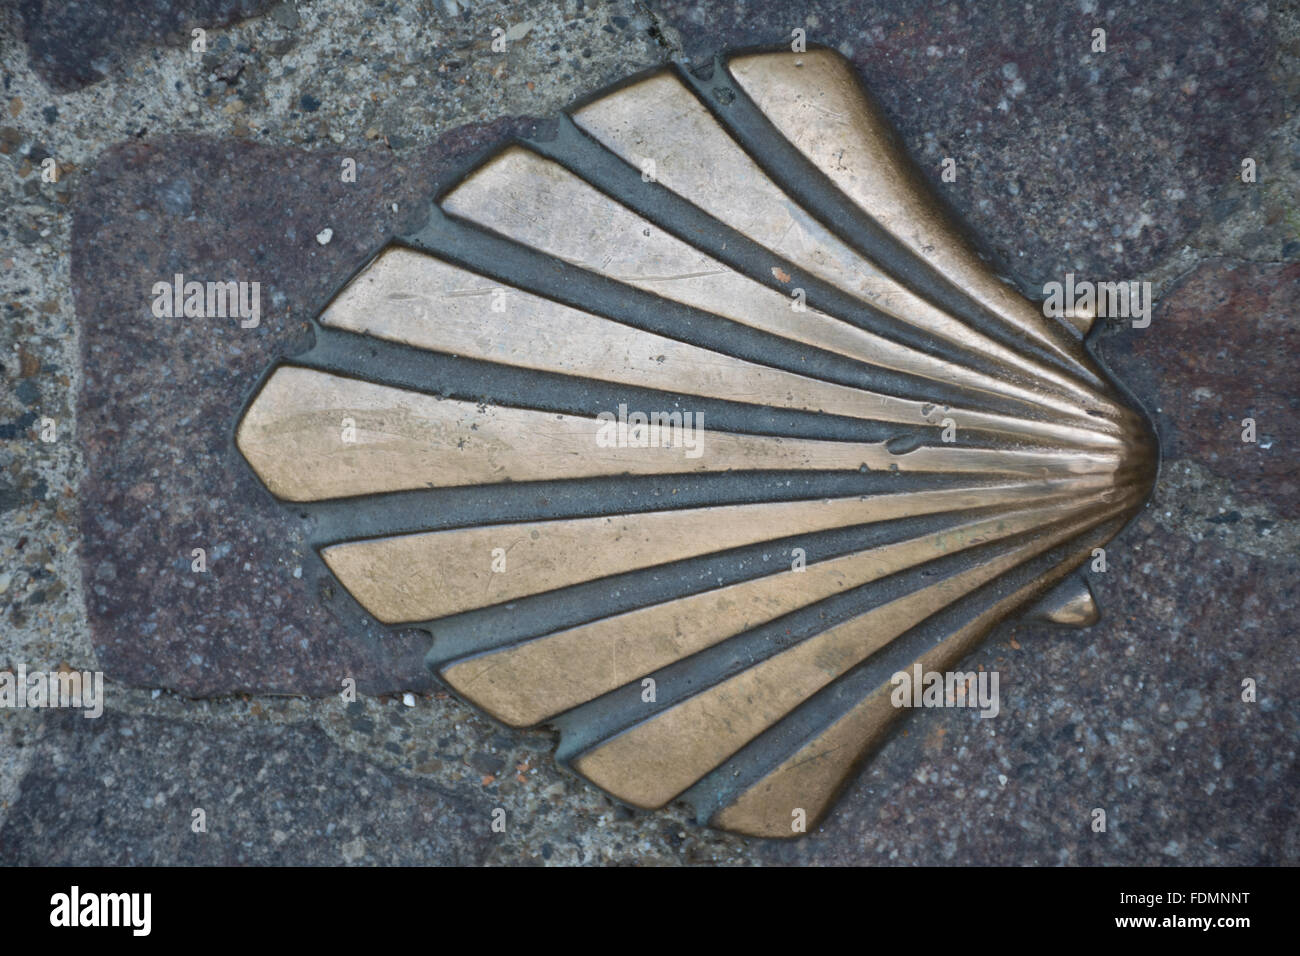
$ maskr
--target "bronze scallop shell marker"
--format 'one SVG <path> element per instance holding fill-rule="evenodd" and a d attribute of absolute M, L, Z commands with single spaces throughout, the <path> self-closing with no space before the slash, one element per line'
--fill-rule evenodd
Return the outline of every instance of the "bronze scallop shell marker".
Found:
<path fill-rule="evenodd" d="M 1096 611 L 1076 569 L 1123 526 L 1147 496 L 1156 465 L 1149 429 L 1083 347 L 1084 323 L 1057 322 L 999 280 L 946 220 L 845 61 L 830 51 L 735 55 L 703 71 L 668 69 L 579 104 L 547 139 L 507 144 L 438 196 L 426 226 L 383 249 L 318 316 L 316 347 L 272 370 L 238 424 L 237 446 L 272 495 L 315 517 L 320 555 L 345 589 L 381 623 L 425 628 L 434 636 L 428 666 L 459 695 L 509 726 L 552 725 L 561 732 L 558 760 L 620 801 L 645 809 L 685 800 L 704 823 L 749 835 L 792 836 L 801 813 L 813 823 L 895 722 L 891 676 L 901 670 L 952 671 L 1002 618 L 1032 611 L 1063 623 L 1090 624 Z"/>

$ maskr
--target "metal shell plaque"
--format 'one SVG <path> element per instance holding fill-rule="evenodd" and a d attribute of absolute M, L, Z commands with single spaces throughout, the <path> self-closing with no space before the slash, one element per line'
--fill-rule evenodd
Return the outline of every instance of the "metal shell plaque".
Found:
<path fill-rule="evenodd" d="M 645 809 L 685 800 L 703 823 L 749 835 L 789 837 L 820 817 L 901 715 L 896 675 L 952 671 L 1002 618 L 1033 611 L 1063 623 L 1091 624 L 1096 609 L 1075 569 L 1119 530 L 1145 499 L 1156 471 L 1150 431 L 1082 345 L 1087 322 L 1055 320 L 999 280 L 946 220 L 845 61 L 828 51 L 735 55 L 702 75 L 669 69 L 576 106 L 548 140 L 507 144 L 438 197 L 427 226 L 382 250 L 317 317 L 317 346 L 271 370 L 238 425 L 237 446 L 271 494 L 287 503 L 321 503 L 331 517 L 319 553 L 343 587 L 381 623 L 426 628 L 434 637 L 428 666 L 460 696 L 509 726 L 552 725 L 561 732 L 558 760 L 620 801 Z"/>

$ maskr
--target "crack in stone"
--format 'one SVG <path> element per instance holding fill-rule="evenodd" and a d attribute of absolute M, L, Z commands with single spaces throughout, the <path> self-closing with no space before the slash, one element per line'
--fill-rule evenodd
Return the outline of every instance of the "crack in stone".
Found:
<path fill-rule="evenodd" d="M 646 16 L 650 22 L 645 31 L 655 43 L 669 52 L 671 60 L 684 60 L 685 54 L 681 43 L 666 33 L 661 19 L 644 0 L 634 0 L 633 7 Z"/>

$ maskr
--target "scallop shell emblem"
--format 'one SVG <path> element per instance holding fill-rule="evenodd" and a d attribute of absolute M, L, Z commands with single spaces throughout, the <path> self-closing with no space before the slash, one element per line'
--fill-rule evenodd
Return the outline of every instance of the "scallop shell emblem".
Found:
<path fill-rule="evenodd" d="M 953 670 L 1004 617 L 1034 613 L 1062 623 L 1090 624 L 1097 614 L 1078 568 L 1134 515 L 1149 491 L 1157 462 L 1148 426 L 1084 347 L 1086 320 L 1054 320 L 995 276 L 945 217 L 845 60 L 829 50 L 732 55 L 703 70 L 665 69 L 578 104 L 546 138 L 505 144 L 435 198 L 427 225 L 380 250 L 317 317 L 315 347 L 272 368 L 238 422 L 236 445 L 271 494 L 294 509 L 320 514 L 318 552 L 344 589 L 376 620 L 430 632 L 429 668 L 455 693 L 508 726 L 558 728 L 558 761 L 620 801 L 642 809 L 685 800 L 702 823 L 748 835 L 791 837 L 801 812 L 812 826 L 906 711 L 890 698 L 896 672 Z"/>

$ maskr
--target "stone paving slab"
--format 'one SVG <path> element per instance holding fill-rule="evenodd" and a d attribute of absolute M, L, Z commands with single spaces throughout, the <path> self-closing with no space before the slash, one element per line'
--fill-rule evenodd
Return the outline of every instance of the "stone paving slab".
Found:
<path fill-rule="evenodd" d="M 1111 547 L 1109 572 L 1092 577 L 1104 617 L 1098 625 L 1080 633 L 1020 623 L 992 641 L 967 664 L 1000 672 L 1002 711 L 995 720 L 954 709 L 920 713 L 842 798 L 841 810 L 805 842 L 764 845 L 763 859 L 785 863 L 1052 865 L 1277 865 L 1300 860 L 1300 821 L 1282 795 L 1300 787 L 1300 717 L 1288 691 L 1300 674 L 1300 638 L 1293 624 L 1300 616 L 1300 559 L 1264 560 L 1219 545 L 1168 533 L 1145 516 Z M 1248 676 L 1259 682 L 1257 702 L 1243 703 L 1241 681 Z M 1106 833 L 1089 829 L 1095 808 L 1106 810 Z"/>
<path fill-rule="evenodd" d="M 233 446 L 234 428 L 248 395 L 275 361 L 311 347 L 309 320 L 321 310 L 342 280 L 361 267 L 388 238 L 423 221 L 429 190 L 455 159 L 529 127 L 526 123 L 506 120 L 452 132 L 434 148 L 397 161 L 388 151 L 282 150 L 250 143 L 183 140 L 128 145 L 110 150 L 83 183 L 74 229 L 73 266 L 85 375 L 77 411 L 87 470 L 82 514 L 87 608 L 101 665 L 117 681 L 202 695 L 236 692 L 332 693 L 350 676 L 365 693 L 428 689 L 431 682 L 421 662 L 429 640 L 419 632 L 383 633 L 335 583 L 309 543 L 310 523 L 270 498 Z M 214 277 L 258 281 L 263 310 L 254 329 L 238 318 L 157 318 L 151 288 L 179 275 L 202 282 Z M 343 159 L 356 162 L 356 182 L 343 181 Z M 194 573 L 193 548 L 203 548 L 206 572 Z"/>
<path fill-rule="evenodd" d="M 987 0 L 977 5 L 896 1 L 851 5 L 837 0 L 758 0 L 744 5 L 744 16 L 726 15 L 727 6 L 665 0 L 654 5 L 668 44 L 693 61 L 735 46 L 790 43 L 794 29 L 803 29 L 807 40 L 836 48 L 853 61 L 928 180 L 1008 274 L 1038 298 L 1043 284 L 1071 271 L 1096 278 L 1124 278 L 1155 265 L 1205 220 L 1250 197 L 1224 198 L 1216 191 L 1236 176 L 1240 162 L 1284 115 L 1283 87 L 1295 87 L 1295 71 L 1277 65 L 1278 24 L 1263 2 L 1236 5 L 1128 0 L 1024 4 L 1021 0 Z M 946 184 L 940 175 L 945 156 L 956 160 L 957 180 Z M 1292 239 L 1284 228 L 1273 233 L 1273 257 Z M 1094 29 L 1106 30 L 1106 52 L 1092 52 Z"/>
<path fill-rule="evenodd" d="M 475 865 L 490 848 L 491 809 L 474 807 L 433 784 L 377 768 L 363 757 L 340 750 L 317 727 L 288 725 L 219 727 L 110 713 L 93 721 L 68 711 L 50 711 L 26 745 L 35 751 L 22 791 L 0 830 L 0 865 L 271 865 L 290 861 L 298 865 Z"/>
<path fill-rule="evenodd" d="M 109 714 L 95 722 L 70 714 L 0 714 L 0 861 L 124 862 L 121 840 L 157 862 L 826 863 L 1296 863 L 1300 841 L 1287 796 L 1297 788 L 1297 558 L 1300 536 L 1293 468 L 1300 174 L 1300 23 L 1288 4 L 1140 3 L 992 4 L 686 3 L 369 4 L 320 1 L 210 30 L 217 59 L 191 63 L 177 34 L 159 43 L 149 27 L 87 72 L 53 53 L 61 20 L 21 31 L 26 48 L 7 41 L 0 136 L 0 303 L 6 323 L 0 396 L 0 664 L 100 666 L 109 673 Z M 424 637 L 383 633 L 351 613 L 303 544 L 309 529 L 253 484 L 228 445 L 241 400 L 273 357 L 306 346 L 304 321 L 419 204 L 456 158 L 606 82 L 675 56 L 700 57 L 722 46 L 785 43 L 796 26 L 852 57 L 926 176 L 1017 283 L 1032 295 L 1069 270 L 1092 279 L 1149 279 L 1160 301 L 1149 329 L 1107 328 L 1101 354 L 1157 421 L 1165 460 L 1151 506 L 1110 548 L 1110 570 L 1092 578 L 1104 619 L 1081 634 L 1021 624 L 997 634 L 968 664 L 1002 671 L 1005 711 L 993 722 L 958 709 L 918 714 L 854 784 L 821 830 L 798 843 L 761 843 L 695 829 L 677 809 L 634 815 L 549 765 L 550 735 L 509 733 L 432 689 L 419 663 Z M 179 272 L 203 278 L 234 271 L 263 282 L 261 328 L 157 320 L 148 312 L 150 283 Z M 280 788 L 246 786 L 204 845 L 189 843 L 181 811 L 197 788 L 228 799 L 236 785 L 211 769 L 225 760 L 250 779 L 274 765 Z M 205 720 L 129 684 L 193 694 L 314 694 L 319 700 L 225 697 L 203 702 Z M 415 689 L 415 709 L 371 695 L 343 710 L 335 694 L 344 675 L 371 694 Z M 37 425 L 45 414 L 75 423 L 75 442 L 39 443 Z M 502 58 L 488 56 L 492 25 L 528 27 Z M 503 841 L 482 834 L 485 806 L 505 806 L 512 825 Z M 380 797 L 373 813 L 356 788 L 320 789 L 324 775 L 361 781 Z M 52 152 L 67 171 L 59 185 L 39 183 L 39 162 Z M 1099 19 L 1108 31 L 1109 52 L 1089 54 L 1084 36 Z M 367 173 L 345 190 L 334 172 L 345 154 Z M 196 537 L 208 541 L 209 574 L 188 571 Z M 1243 447 L 1238 424 L 1248 414 L 1259 420 L 1260 443 Z M 464 820 L 462 827 L 427 832 L 426 812 Z M 1259 183 L 1236 180 L 1243 155 L 1258 159 Z M 943 156 L 958 160 L 957 183 L 938 179 Z M 1095 807 L 1108 809 L 1108 833 L 1088 829 Z M 1241 701 L 1243 678 L 1258 681 L 1258 700 Z M 292 714 L 268 727 L 265 711 Z M 313 843 L 311 826 L 336 827 Z"/>
<path fill-rule="evenodd" d="M 1119 378 L 1158 401 L 1152 410 L 1170 470 L 1184 457 L 1201 463 L 1211 472 L 1228 481 L 1242 500 L 1272 508 L 1281 518 L 1300 518 L 1300 480 L 1297 476 L 1295 449 L 1300 446 L 1300 391 L 1296 390 L 1297 357 L 1300 353 L 1300 264 L 1251 264 L 1232 260 L 1210 261 L 1185 276 L 1163 299 L 1154 321 L 1159 323 L 1154 334 L 1130 337 L 1122 348 L 1116 338 L 1111 364 Z M 1256 442 L 1242 443 L 1242 419 L 1256 420 Z M 1214 516 L 1213 520 L 1235 522 L 1239 517 Z M 1256 528 L 1258 535 L 1268 531 L 1267 519 Z"/>
<path fill-rule="evenodd" d="M 33 67 L 49 85 L 60 91 L 73 91 L 100 80 L 109 72 L 122 67 L 127 53 L 147 44 L 191 43 L 191 30 L 224 25 L 262 12 L 275 5 L 278 0 L 190 0 L 186 3 L 144 3 L 133 0 L 21 0 L 17 5 Z M 291 3 L 281 3 L 276 15 L 286 20 L 296 17 Z"/>

